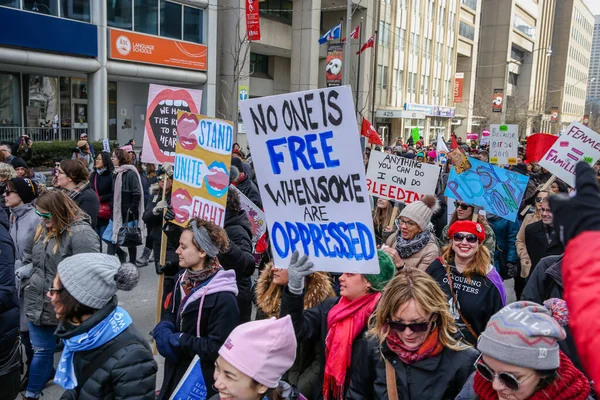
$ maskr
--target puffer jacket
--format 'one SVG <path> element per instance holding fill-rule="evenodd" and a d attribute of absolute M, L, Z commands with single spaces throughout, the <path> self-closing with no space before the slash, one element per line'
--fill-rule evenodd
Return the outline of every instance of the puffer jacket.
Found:
<path fill-rule="evenodd" d="M 0 253 L 2 256 L 0 258 L 0 366 L 4 366 L 10 358 L 11 352 L 14 348 L 17 340 L 19 328 L 19 308 L 15 283 L 14 273 L 15 251 L 13 244 L 8 231 L 9 226 L 7 217 L 5 213 L 0 212 Z M 5 374 L 20 366 L 19 361 L 5 366 L 1 372 Z"/>
<path fill-rule="evenodd" d="M 461 351 L 446 348 L 437 356 L 415 362 L 409 365 L 403 363 L 395 353 L 384 343 L 379 347 L 376 339 L 369 339 L 365 354 L 358 358 L 359 369 L 366 372 L 353 379 L 346 394 L 346 398 L 354 400 L 388 400 L 386 380 L 386 360 L 394 367 L 396 378 L 396 384 L 399 399 L 406 400 L 434 399 L 439 400 L 453 400 L 460 391 L 474 369 L 474 364 L 479 354 L 475 349 L 468 347 Z M 376 377 L 375 380 L 368 380 L 374 373 Z"/>
<path fill-rule="evenodd" d="M 75 376 L 80 377 L 84 369 L 114 343 L 122 343 L 117 351 L 97 370 L 91 375 L 83 387 L 79 388 L 79 396 L 76 389 L 68 390 L 61 396 L 60 400 L 154 400 L 155 396 L 157 365 L 147 342 L 132 324 L 116 337 L 95 349 L 75 353 L 73 361 Z M 87 332 L 107 317 L 119 304 L 115 295 L 108 304 L 78 326 L 60 324 L 55 334 L 62 339 L 67 339 Z"/>
<path fill-rule="evenodd" d="M 37 325 L 58 325 L 54 310 L 46 294 L 51 286 L 56 275 L 59 262 L 72 255 L 83 253 L 98 253 L 100 249 L 100 242 L 98 236 L 91 226 L 87 215 L 82 214 L 60 233 L 58 249 L 54 251 L 56 240 L 53 236 L 46 242 L 47 230 L 42 223 L 42 233 L 36 242 L 26 248 L 23 260 L 23 265 L 32 264 L 32 274 L 24 283 L 25 314 L 29 321 Z"/>
<path fill-rule="evenodd" d="M 494 260 L 494 266 L 501 275 L 506 268 L 506 263 L 511 263 L 516 265 L 519 259 L 516 249 L 516 238 L 520 228 L 518 221 L 513 222 L 492 214 L 488 214 L 488 221 L 494 231 L 496 242 L 496 246 L 494 252 L 492 253 Z"/>
<path fill-rule="evenodd" d="M 99 211 L 99 199 L 93 188 L 89 182 L 84 189 L 80 193 L 76 194 L 73 200 L 80 208 L 83 211 L 90 217 L 90 221 L 92 228 L 96 228 L 97 223 L 97 219 Z"/>

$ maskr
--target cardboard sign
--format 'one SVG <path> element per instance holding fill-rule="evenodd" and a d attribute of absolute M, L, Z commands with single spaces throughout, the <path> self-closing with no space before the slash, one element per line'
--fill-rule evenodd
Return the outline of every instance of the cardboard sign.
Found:
<path fill-rule="evenodd" d="M 371 153 L 367 175 L 367 188 L 372 195 L 390 200 L 402 202 L 408 204 L 419 200 L 425 195 L 429 194 L 434 195 L 440 171 L 438 166 L 429 164 L 398 156 L 375 151 Z"/>
<path fill-rule="evenodd" d="M 418 127 L 414 127 L 413 129 L 412 127 L 411 133 L 413 141 L 413 145 L 415 145 L 415 147 L 417 143 L 420 139 L 420 134 L 419 129 Z"/>
<path fill-rule="evenodd" d="M 448 157 L 452 162 L 454 169 L 458 174 L 462 174 L 467 169 L 471 168 L 471 165 L 467 156 L 458 149 L 456 149 L 448 154 Z"/>
<path fill-rule="evenodd" d="M 252 232 L 252 240 L 254 246 L 266 231 L 267 224 L 265 215 L 260 208 L 256 205 L 238 189 L 234 186 L 230 185 L 229 191 L 234 191 L 239 195 L 241 209 L 244 210 L 249 221 Z"/>
<path fill-rule="evenodd" d="M 109 152 L 110 154 L 110 147 L 109 140 L 108 138 L 104 138 L 102 141 L 103 147 L 103 151 L 105 152 Z"/>
<path fill-rule="evenodd" d="M 525 163 L 529 164 L 533 162 L 539 162 L 557 140 L 558 136 L 542 133 L 538 133 L 532 135 L 527 138 L 526 151 L 526 158 Z"/>
<path fill-rule="evenodd" d="M 229 173 L 233 140 L 233 126 L 232 122 L 180 111 L 177 118 L 177 128 L 179 135 L 174 163 L 174 171 L 171 203 L 175 216 L 174 223 L 180 226 L 186 226 L 190 219 L 198 217 L 223 227 L 224 222 L 227 192 L 229 187 Z"/>
<path fill-rule="evenodd" d="M 510 221 L 515 221 L 523 197 L 525 193 L 529 178 L 516 172 L 500 168 L 473 158 L 468 158 L 472 167 L 459 174 L 452 168 L 444 195 L 472 205 L 480 206 L 486 211 Z"/>
<path fill-rule="evenodd" d="M 489 149 L 490 163 L 502 165 L 516 165 L 519 145 L 518 140 L 518 125 L 502 125 L 492 124 L 490 127 L 490 147 Z"/>
<path fill-rule="evenodd" d="M 483 130 L 482 133 L 480 143 L 481 146 L 487 145 L 489 144 L 490 132 L 486 130 Z"/>
<path fill-rule="evenodd" d="M 557 140 L 540 161 L 539 165 L 558 177 L 573 188 L 575 184 L 575 166 L 580 161 L 585 161 L 593 165 L 600 157 L 600 135 L 589 128 L 578 122 L 573 121 L 566 131 Z"/>
<path fill-rule="evenodd" d="M 247 100 L 239 103 L 253 158 L 267 222 L 275 265 L 286 269 L 295 250 L 310 257 L 316 271 L 365 273 L 378 273 L 379 269 L 368 193 L 351 89 L 348 85 L 334 88 L 313 90 Z"/>
<path fill-rule="evenodd" d="M 177 120 L 178 112 L 183 111 L 198 114 L 201 108 L 202 90 L 187 89 L 150 84 L 149 89 L 144 138 L 142 150 L 142 162 L 147 163 L 160 164 L 174 161 L 177 136 Z"/>
<path fill-rule="evenodd" d="M 208 394 L 206 385 L 203 376 L 201 365 L 201 360 L 197 354 L 193 359 L 181 380 L 168 400 L 206 400 Z"/>

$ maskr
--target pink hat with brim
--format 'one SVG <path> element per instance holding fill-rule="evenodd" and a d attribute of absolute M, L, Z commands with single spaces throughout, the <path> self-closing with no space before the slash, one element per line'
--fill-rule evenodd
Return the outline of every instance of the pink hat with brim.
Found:
<path fill-rule="evenodd" d="M 237 369 L 257 382 L 270 388 L 278 388 L 279 380 L 295 362 L 297 343 L 290 315 L 277 319 L 273 319 L 252 321 L 241 325 L 234 329 L 219 350 L 219 355 Z"/>

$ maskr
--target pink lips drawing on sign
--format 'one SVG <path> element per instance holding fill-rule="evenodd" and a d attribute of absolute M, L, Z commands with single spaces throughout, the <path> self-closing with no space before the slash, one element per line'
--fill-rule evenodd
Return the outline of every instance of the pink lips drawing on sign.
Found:
<path fill-rule="evenodd" d="M 217 161 L 213 161 L 208 167 L 211 174 L 206 176 L 205 180 L 207 183 L 207 189 L 210 194 L 218 198 L 219 198 L 226 194 L 228 189 L 229 183 L 229 177 L 227 167 L 223 162 Z"/>
<path fill-rule="evenodd" d="M 192 203 L 192 198 L 186 189 L 181 188 L 177 190 L 172 194 L 171 202 L 175 215 L 175 220 L 180 223 L 186 223 L 190 218 L 190 211 Z"/>
<path fill-rule="evenodd" d="M 196 147 L 197 141 L 194 132 L 197 129 L 199 122 L 195 114 L 184 113 L 179 119 L 177 126 L 178 139 L 184 149 L 188 150 L 192 150 Z"/>

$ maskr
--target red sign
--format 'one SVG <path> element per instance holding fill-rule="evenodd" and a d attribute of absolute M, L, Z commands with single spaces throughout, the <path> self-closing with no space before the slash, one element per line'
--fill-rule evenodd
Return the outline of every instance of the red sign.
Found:
<path fill-rule="evenodd" d="M 548 134 L 542 133 L 537 133 L 532 135 L 527 138 L 526 153 L 526 159 L 525 163 L 528 164 L 532 162 L 538 162 L 543 159 L 544 156 L 556 141 L 559 137 Z"/>
<path fill-rule="evenodd" d="M 559 108 L 557 107 L 553 107 L 551 108 L 550 121 L 552 123 L 557 123 L 559 119 Z"/>
<path fill-rule="evenodd" d="M 110 49 L 109 58 L 114 59 L 144 63 L 197 70 L 203 71 L 207 71 L 207 46 L 200 44 L 191 43 L 126 31 L 110 29 L 109 31 Z"/>
<path fill-rule="evenodd" d="M 464 73 L 458 73 L 458 71 L 455 75 L 454 90 L 454 103 L 462 103 L 463 101 L 463 93 L 464 77 Z"/>
<path fill-rule="evenodd" d="M 492 110 L 494 112 L 502 112 L 503 108 L 504 93 L 504 89 L 494 89 L 493 99 Z"/>
<path fill-rule="evenodd" d="M 340 43 L 329 43 L 326 60 L 326 83 L 327 87 L 341 86 L 342 82 L 343 49 L 344 45 Z"/>
<path fill-rule="evenodd" d="M 246 23 L 247 37 L 249 41 L 260 41 L 261 39 L 260 25 L 259 4 L 258 0 L 246 0 Z"/>

